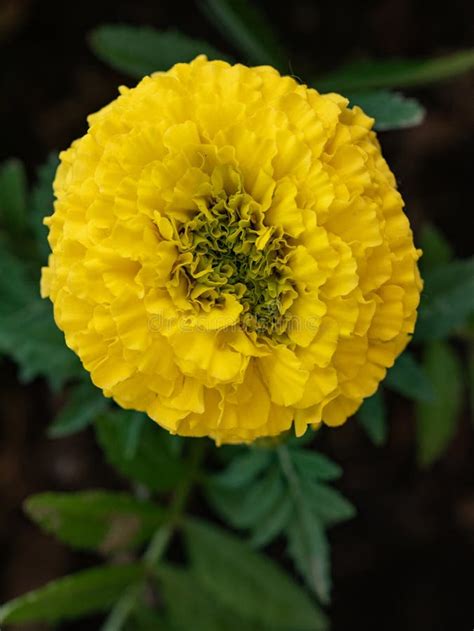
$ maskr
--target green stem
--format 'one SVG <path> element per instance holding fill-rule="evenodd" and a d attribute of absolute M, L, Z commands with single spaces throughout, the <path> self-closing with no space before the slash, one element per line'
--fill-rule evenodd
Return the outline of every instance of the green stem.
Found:
<path fill-rule="evenodd" d="M 301 510 L 301 506 L 304 506 L 305 500 L 298 477 L 291 459 L 287 445 L 281 445 L 276 449 L 281 468 L 288 482 L 291 494 L 299 510 Z"/>
<path fill-rule="evenodd" d="M 182 480 L 176 491 L 164 521 L 156 531 L 143 555 L 142 559 L 148 572 L 152 574 L 154 569 L 164 554 L 177 526 L 181 520 L 191 491 L 196 481 L 199 477 L 199 469 L 204 457 L 206 443 L 196 438 L 193 443 L 189 459 L 187 475 Z M 147 581 L 143 580 L 128 589 L 113 608 L 100 631 L 120 631 L 133 611 Z"/>

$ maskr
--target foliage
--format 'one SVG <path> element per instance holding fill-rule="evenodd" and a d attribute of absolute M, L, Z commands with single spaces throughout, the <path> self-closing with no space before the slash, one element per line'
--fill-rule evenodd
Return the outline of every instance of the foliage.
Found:
<path fill-rule="evenodd" d="M 233 458 L 227 469 L 220 473 L 209 476 L 206 486 L 206 496 L 211 504 L 222 518 L 236 528 L 248 530 L 252 544 L 256 547 L 266 546 L 279 536 L 283 536 L 288 542 L 288 552 L 308 586 L 324 602 L 328 602 L 330 589 L 329 550 L 325 532 L 326 528 L 351 518 L 355 512 L 351 504 L 335 489 L 327 483 L 342 475 L 341 469 L 326 457 L 313 451 L 305 450 L 297 444 L 286 447 L 281 445 L 277 450 L 254 449 L 245 451 Z"/>
<path fill-rule="evenodd" d="M 329 530 L 354 516 L 355 510 L 334 484 L 342 477 L 342 468 L 316 449 L 309 435 L 277 444 L 212 449 L 204 441 L 185 441 L 168 435 L 139 413 L 116 409 L 90 382 L 54 324 L 50 303 L 39 298 L 39 269 L 49 254 L 42 219 L 53 210 L 52 182 L 58 161 L 53 154 L 36 174 L 34 186 L 29 190 L 24 166 L 17 158 L 0 165 L 0 258 L 0 353 L 14 361 L 23 382 L 43 377 L 53 390 L 63 389 L 65 402 L 48 430 L 54 439 L 82 430 L 92 424 L 106 461 L 131 483 L 128 493 L 98 489 L 69 493 L 42 493 L 26 499 L 25 510 L 33 522 L 65 544 L 106 557 L 104 564 L 60 579 L 0 607 L 0 623 L 53 622 L 108 612 L 103 631 L 187 630 L 314 631 L 328 629 L 328 621 L 317 602 L 329 603 L 331 588 Z M 455 260 L 451 246 L 434 226 L 424 225 L 420 237 L 425 288 L 412 350 L 403 354 L 389 371 L 384 387 L 364 403 L 356 417 L 374 444 L 384 445 L 390 431 L 385 389 L 414 401 L 418 462 L 425 467 L 441 457 L 456 431 L 462 404 L 464 371 L 473 380 L 472 326 L 474 311 L 474 260 Z M 449 78 L 474 66 L 474 51 L 463 51 L 439 59 L 355 62 L 313 81 L 318 90 L 339 90 L 373 117 L 379 131 L 420 124 L 425 111 L 418 101 L 393 91 Z M 106 25 L 92 32 L 89 43 L 98 56 L 117 70 L 136 78 L 204 53 L 213 58 L 228 58 L 209 44 L 174 31 L 160 32 L 148 27 Z M 265 19 L 251 3 L 228 0 L 201 0 L 200 7 L 234 47 L 235 58 L 254 63 L 269 63 L 287 73 L 290 59 Z M 286 552 L 304 586 L 270 560 L 268 555 L 278 543 L 286 543 Z M 187 503 L 201 515 L 213 511 L 220 520 L 240 532 L 240 536 L 188 514 Z M 181 533 L 176 545 L 183 544 L 179 565 L 167 559 L 167 547 L 175 532 Z M 471 339 L 466 372 L 460 350 L 463 338 Z M 207 503 L 195 502 L 196 486 Z"/>

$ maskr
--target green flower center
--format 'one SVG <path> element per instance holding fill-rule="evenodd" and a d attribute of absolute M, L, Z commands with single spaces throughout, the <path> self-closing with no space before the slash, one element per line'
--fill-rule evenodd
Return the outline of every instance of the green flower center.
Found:
<path fill-rule="evenodd" d="M 284 329 L 282 317 L 296 295 L 289 266 L 285 263 L 293 247 L 281 228 L 264 224 L 264 215 L 259 204 L 246 193 L 239 192 L 229 196 L 223 193 L 221 197 L 203 202 L 198 213 L 189 221 L 182 225 L 179 232 L 181 270 L 188 282 L 188 297 L 206 311 L 220 304 L 224 295 L 233 294 L 243 306 L 240 323 L 243 328 L 265 335 L 275 334 Z"/>

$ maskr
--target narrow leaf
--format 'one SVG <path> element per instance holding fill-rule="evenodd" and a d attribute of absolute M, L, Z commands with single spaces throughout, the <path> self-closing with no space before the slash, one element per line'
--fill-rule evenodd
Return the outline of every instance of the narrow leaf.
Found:
<path fill-rule="evenodd" d="M 447 264 L 454 258 L 454 253 L 452 247 L 443 234 L 437 227 L 432 224 L 426 223 L 422 227 L 419 239 L 419 244 L 423 252 L 420 264 L 423 270 L 430 271 L 437 267 Z"/>
<path fill-rule="evenodd" d="M 18 364 L 21 380 L 27 382 L 38 376 L 45 376 L 53 388 L 57 389 L 70 378 L 82 374 L 83 370 L 77 356 L 65 345 L 63 333 L 56 327 L 53 319 L 52 306 L 49 302 L 41 299 L 39 293 L 39 285 L 29 277 L 28 269 L 24 263 L 5 249 L 0 249 L 0 268 L 5 271 L 0 277 L 0 354 L 8 355 Z"/>
<path fill-rule="evenodd" d="M 385 385 L 392 390 L 409 398 L 418 401 L 430 403 L 434 401 L 435 397 L 435 392 L 432 384 L 423 368 L 409 351 L 405 351 L 397 360 L 394 366 L 389 370 L 385 381 Z"/>
<path fill-rule="evenodd" d="M 213 597 L 211 593 L 207 591 L 196 576 L 189 572 L 169 565 L 161 565 L 156 572 L 158 577 L 160 594 L 164 600 L 168 616 L 175 630 L 182 631 L 226 631 L 263 631 L 263 627 L 250 624 L 242 618 L 239 609 L 233 609 L 224 605 Z"/>
<path fill-rule="evenodd" d="M 298 449 L 291 449 L 291 457 L 294 464 L 300 475 L 305 478 L 317 480 L 333 480 L 342 476 L 342 468 L 323 454 L 313 451 Z"/>
<path fill-rule="evenodd" d="M 200 6 L 221 32 L 225 34 L 245 56 L 249 62 L 260 65 L 265 64 L 272 65 L 283 69 L 288 65 L 286 56 L 280 47 L 272 29 L 268 24 L 267 18 L 261 14 L 257 6 L 245 0 L 200 0 Z"/>
<path fill-rule="evenodd" d="M 328 527 L 353 518 L 356 513 L 354 506 L 336 489 L 324 484 L 305 479 L 301 481 L 305 500 L 313 512 L 324 526 Z"/>
<path fill-rule="evenodd" d="M 385 444 L 388 435 L 387 413 L 385 400 L 380 390 L 369 398 L 365 400 L 357 413 L 357 418 L 359 422 L 363 427 L 374 444 L 378 446 Z"/>
<path fill-rule="evenodd" d="M 451 333 L 467 324 L 469 318 L 474 312 L 474 259 L 454 260 L 449 264 L 437 267 L 429 273 L 425 274 L 424 279 L 425 283 L 420 306 L 418 319 L 414 337 L 416 341 L 425 341 L 438 340 L 448 337 Z"/>
<path fill-rule="evenodd" d="M 109 404 L 109 400 L 104 396 L 102 392 L 89 381 L 84 381 L 73 388 L 68 401 L 48 429 L 48 435 L 53 438 L 63 437 L 81 431 L 95 420 L 98 415 L 105 411 Z"/>
<path fill-rule="evenodd" d="M 454 435 L 462 404 L 462 368 L 459 358 L 450 346 L 443 342 L 435 342 L 427 346 L 424 357 L 424 367 L 434 386 L 437 398 L 431 404 L 425 403 L 419 403 L 416 410 L 418 458 L 421 465 L 428 466 L 440 457 Z"/>
<path fill-rule="evenodd" d="M 269 466 L 272 456 L 270 450 L 258 449 L 247 449 L 244 453 L 233 458 L 229 466 L 222 472 L 213 475 L 209 478 L 213 485 L 228 488 L 241 488 L 252 482 L 257 476 Z"/>
<path fill-rule="evenodd" d="M 43 262 L 46 262 L 50 249 L 47 239 L 48 229 L 43 223 L 45 217 L 51 215 L 54 209 L 54 203 L 53 182 L 59 162 L 59 157 L 55 153 L 50 155 L 45 163 L 38 169 L 36 182 L 33 188 L 31 196 L 31 207 L 29 215 L 29 222 L 35 238 L 35 243 Z"/>
<path fill-rule="evenodd" d="M 300 631 L 326 629 L 327 621 L 302 589 L 295 583 L 273 562 L 257 553 L 239 539 L 209 524 L 196 521 L 188 521 L 184 529 L 186 544 L 196 576 L 215 599 L 223 605 L 240 612 L 243 618 L 269 626 L 273 631 L 292 629 Z"/>
<path fill-rule="evenodd" d="M 288 550 L 289 554 L 293 560 L 297 569 L 304 578 L 306 583 L 320 599 L 323 604 L 330 603 L 331 581 L 330 547 L 322 524 L 315 514 L 309 508 L 305 508 L 295 516 L 291 523 L 287 533 L 289 545 Z"/>
<path fill-rule="evenodd" d="M 16 159 L 11 159 L 0 165 L 0 223 L 4 224 L 7 229 L 13 233 L 17 233 L 22 230 L 25 225 L 26 212 L 27 206 L 27 182 L 24 167 L 21 161 Z"/>
<path fill-rule="evenodd" d="M 269 544 L 286 529 L 293 513 L 293 505 L 288 495 L 284 495 L 278 499 L 275 505 L 264 517 L 257 522 L 252 532 L 250 543 L 255 548 L 263 547 Z"/>
<path fill-rule="evenodd" d="M 96 424 L 97 435 L 98 441 L 104 451 L 107 461 L 125 476 L 145 485 L 152 490 L 159 491 L 172 489 L 184 473 L 184 467 L 178 456 L 171 451 L 166 436 L 166 431 L 158 427 L 153 421 L 146 419 L 141 430 L 138 445 L 131 455 L 128 441 L 130 437 L 130 424 L 136 421 L 135 413 L 121 410 L 117 410 L 101 417 Z"/>
<path fill-rule="evenodd" d="M 42 527 L 45 531 L 53 534 L 64 543 L 76 548 L 90 550 L 97 550 L 104 554 L 137 547 L 150 538 L 163 519 L 163 510 L 151 502 L 136 499 L 129 494 L 98 490 L 72 493 L 44 493 L 32 496 L 26 500 L 24 507 L 30 518 Z"/>
<path fill-rule="evenodd" d="M 143 567 L 137 564 L 131 564 L 124 566 L 104 566 L 86 570 L 54 581 L 39 589 L 11 601 L 0 608 L 0 622 L 7 623 L 38 622 L 49 622 L 54 623 L 64 620 L 77 618 L 94 613 L 106 611 L 112 606 L 130 584 L 143 576 Z"/>
<path fill-rule="evenodd" d="M 346 65 L 316 81 L 317 89 L 324 92 L 329 91 L 335 91 L 343 93 L 351 91 L 413 86 L 421 85 L 450 78 L 474 68 L 474 49 L 471 49 L 436 58 L 418 60 L 402 59 L 378 60 L 370 60 L 354 62 Z"/>
<path fill-rule="evenodd" d="M 280 501 L 284 493 L 284 485 L 278 470 L 274 468 L 269 470 L 263 478 L 252 483 L 247 490 L 222 488 L 216 485 L 209 485 L 206 490 L 208 500 L 215 509 L 221 515 L 237 528 L 249 528 L 256 524 L 268 514 L 274 505 Z"/>
<path fill-rule="evenodd" d="M 375 119 L 375 130 L 382 131 L 413 127 L 421 123 L 424 119 L 425 111 L 421 104 L 416 99 L 406 97 L 398 93 L 384 90 L 356 93 L 352 95 L 345 94 L 350 100 L 352 105 L 356 105 L 362 108 L 367 115 Z"/>
<path fill-rule="evenodd" d="M 131 76 L 139 79 L 154 72 L 166 70 L 178 62 L 188 62 L 201 54 L 207 55 L 209 59 L 222 59 L 226 57 L 204 41 L 188 37 L 182 33 L 173 31 L 161 32 L 149 27 L 137 27 L 121 25 L 104 25 L 94 30 L 90 35 L 90 46 L 100 59 L 114 68 Z"/>
<path fill-rule="evenodd" d="M 58 390 L 68 379 L 81 375 L 83 369 L 76 355 L 66 346 L 63 334 L 55 325 L 52 314 L 52 305 L 38 297 L 30 297 L 30 301 L 21 308 L 7 316 L 0 318 L 0 352 L 8 355 L 18 364 L 20 381 L 28 382 L 39 376 L 45 377 L 54 390 Z"/>

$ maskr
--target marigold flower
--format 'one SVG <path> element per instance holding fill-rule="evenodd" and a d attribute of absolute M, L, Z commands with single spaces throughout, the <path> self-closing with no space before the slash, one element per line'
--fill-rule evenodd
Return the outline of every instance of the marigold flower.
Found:
<path fill-rule="evenodd" d="M 62 154 L 54 186 L 57 199 L 54 214 L 46 220 L 52 252 L 42 276 L 42 293 L 53 301 L 55 320 L 97 386 L 124 408 L 141 410 L 172 433 L 196 436 L 209 435 L 219 443 L 250 441 L 294 428 L 299 436 L 312 424 L 341 425 L 376 388 L 413 333 L 421 285 L 411 231 L 394 178 L 382 155 L 369 117 L 338 94 L 322 95 L 269 67 L 234 66 L 202 57 L 145 78 L 133 89 L 121 88 L 118 98 L 88 119 L 89 131 Z"/>

